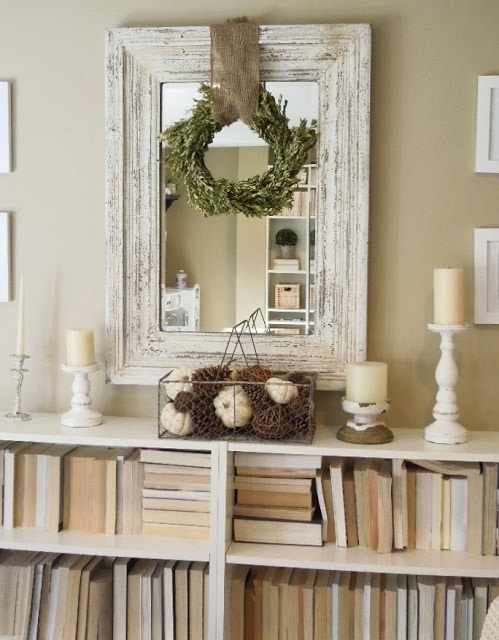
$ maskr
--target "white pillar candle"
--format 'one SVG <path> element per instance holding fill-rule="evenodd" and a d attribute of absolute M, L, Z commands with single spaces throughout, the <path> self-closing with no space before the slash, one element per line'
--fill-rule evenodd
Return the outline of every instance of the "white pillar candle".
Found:
<path fill-rule="evenodd" d="M 94 341 L 94 335 L 92 331 L 87 329 L 66 329 L 66 365 L 75 367 L 82 366 L 87 366 L 95 364 Z"/>
<path fill-rule="evenodd" d="M 380 362 L 365 361 L 347 363 L 346 368 L 346 392 L 345 396 L 347 401 L 361 403 L 378 403 L 387 401 L 387 364 Z"/>
<path fill-rule="evenodd" d="M 24 307 L 24 280 L 22 276 L 20 280 L 19 296 L 18 319 L 17 333 L 16 348 L 16 355 L 24 355 L 24 326 L 25 320 L 24 316 L 25 312 Z"/>
<path fill-rule="evenodd" d="M 440 268 L 434 270 L 434 324 L 443 325 L 462 325 L 464 322 L 463 299 L 463 268 Z"/>

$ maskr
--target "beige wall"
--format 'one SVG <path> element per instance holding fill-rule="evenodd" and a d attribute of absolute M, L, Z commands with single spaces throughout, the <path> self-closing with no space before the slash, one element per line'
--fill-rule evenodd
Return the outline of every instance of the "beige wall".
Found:
<path fill-rule="evenodd" d="M 167 211 L 166 274 L 168 286 L 174 286 L 176 272 L 182 267 L 188 274 L 189 287 L 196 283 L 200 285 L 200 326 L 202 331 L 216 331 L 235 325 L 235 303 L 236 275 L 235 271 L 237 220 L 235 216 L 204 217 L 187 203 L 184 186 L 180 185 L 181 198 Z M 238 148 L 214 148 L 206 156 L 207 167 L 214 172 L 216 168 L 220 175 L 232 180 L 237 180 L 238 156 Z"/>
<path fill-rule="evenodd" d="M 472 322 L 473 228 L 498 224 L 499 176 L 473 173 L 476 85 L 478 74 L 499 73 L 499 4 L 494 0 L 378 0 L 328 0 L 275 2 L 255 0 L 248 9 L 263 23 L 368 22 L 373 26 L 371 196 L 368 358 L 388 361 L 392 407 L 389 424 L 421 428 L 429 421 L 435 393 L 434 370 L 438 355 L 438 339 L 425 328 L 432 315 L 432 268 L 462 265 L 466 270 L 466 316 Z M 104 359 L 104 30 L 112 26 L 205 24 L 249 13 L 247 6 L 224 0 L 209 4 L 186 0 L 180 5 L 152 0 L 47 0 L 43 3 L 25 0 L 4 3 L 0 25 L 0 79 L 13 82 L 15 172 L 0 176 L 0 209 L 13 213 L 13 270 L 17 281 L 22 273 L 26 284 L 28 372 L 24 388 L 24 407 L 32 411 L 60 411 L 68 407 L 71 379 L 58 368 L 64 357 L 64 328 L 71 326 L 94 327 L 99 359 Z M 499 405 L 495 400 L 499 383 L 499 328 L 492 326 L 473 327 L 458 339 L 457 352 L 460 369 L 459 396 L 463 423 L 472 428 L 495 428 L 499 420 Z M 94 402 L 107 414 L 155 415 L 155 388 L 106 387 L 102 371 L 92 376 Z M 17 303 L 0 303 L 0 407 L 11 408 L 14 398 L 9 356 L 15 344 Z M 318 400 L 320 415 L 337 421 L 338 395 L 322 393 Z"/>

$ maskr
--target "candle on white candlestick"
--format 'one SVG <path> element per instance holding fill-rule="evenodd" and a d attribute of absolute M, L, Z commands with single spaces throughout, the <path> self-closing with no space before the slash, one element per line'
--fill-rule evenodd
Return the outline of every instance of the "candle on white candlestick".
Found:
<path fill-rule="evenodd" d="M 24 307 L 24 280 L 21 276 L 19 291 L 18 323 L 17 330 L 16 351 L 16 355 L 24 355 L 24 324 L 25 320 L 24 316 L 25 312 Z"/>
<path fill-rule="evenodd" d="M 440 268 L 434 270 L 434 324 L 441 325 L 462 325 L 464 321 L 463 300 L 463 268 Z"/>
<path fill-rule="evenodd" d="M 345 396 L 347 401 L 359 403 L 378 403 L 387 401 L 387 364 L 379 362 L 366 361 L 346 363 L 346 392 Z"/>
<path fill-rule="evenodd" d="M 95 364 L 94 341 L 94 335 L 92 331 L 87 329 L 66 329 L 66 364 L 73 367 L 84 366 L 89 366 Z"/>

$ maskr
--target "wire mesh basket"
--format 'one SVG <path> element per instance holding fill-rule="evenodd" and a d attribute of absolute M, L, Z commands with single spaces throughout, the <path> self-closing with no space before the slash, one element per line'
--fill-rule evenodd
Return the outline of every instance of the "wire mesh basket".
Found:
<path fill-rule="evenodd" d="M 311 442 L 315 431 L 314 406 L 315 374 L 299 372 L 274 372 L 258 364 L 238 370 L 227 367 L 210 367 L 193 370 L 173 370 L 162 377 L 159 383 L 159 437 L 186 437 L 210 439 L 263 440 L 281 440 L 293 442 Z"/>
<path fill-rule="evenodd" d="M 158 393 L 158 437 L 188 437 L 206 439 L 265 440 L 281 440 L 293 442 L 311 442 L 315 431 L 314 406 L 315 374 L 306 372 L 274 371 L 260 363 L 253 338 L 256 328 L 256 314 L 262 312 L 258 309 L 248 320 L 238 324 L 232 330 L 220 365 L 190 369 L 173 369 L 160 379 Z M 238 349 L 243 357 L 241 366 L 234 366 Z M 248 358 L 244 343 L 250 344 L 253 354 L 252 361 Z"/>

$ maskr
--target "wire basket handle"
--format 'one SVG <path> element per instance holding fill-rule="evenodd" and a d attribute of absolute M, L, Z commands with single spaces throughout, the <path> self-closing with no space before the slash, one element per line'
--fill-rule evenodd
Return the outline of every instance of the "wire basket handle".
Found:
<path fill-rule="evenodd" d="M 242 340 L 242 336 L 249 338 L 251 345 L 253 356 L 257 364 L 259 364 L 259 359 L 254 338 L 255 333 L 258 333 L 258 322 L 260 319 L 263 323 L 263 332 L 268 334 L 268 329 L 261 308 L 257 308 L 248 318 L 240 322 L 232 327 L 221 362 L 221 366 L 230 365 L 235 359 L 235 355 L 238 348 L 239 348 L 246 366 L 250 366 L 247 355 Z M 229 352 L 232 347 L 232 353 Z"/>

